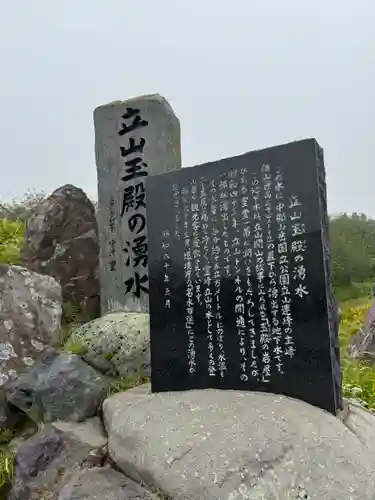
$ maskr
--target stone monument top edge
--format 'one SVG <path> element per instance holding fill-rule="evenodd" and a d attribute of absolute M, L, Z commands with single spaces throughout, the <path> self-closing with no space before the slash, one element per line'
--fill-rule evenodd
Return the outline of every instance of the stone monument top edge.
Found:
<path fill-rule="evenodd" d="M 164 105 L 165 107 L 169 108 L 170 111 L 174 113 L 172 107 L 166 98 L 161 95 L 157 93 L 152 94 L 147 94 L 135 96 L 131 98 L 124 100 L 116 100 L 97 106 L 94 110 L 94 115 L 102 109 L 111 108 L 120 105 L 129 105 L 137 103 L 141 101 L 157 102 Z"/>

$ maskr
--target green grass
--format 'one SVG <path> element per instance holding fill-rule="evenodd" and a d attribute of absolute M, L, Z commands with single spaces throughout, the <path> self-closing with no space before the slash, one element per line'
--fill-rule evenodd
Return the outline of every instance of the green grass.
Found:
<path fill-rule="evenodd" d="M 12 480 L 13 474 L 13 455 L 7 448 L 2 448 L 0 451 L 0 491 L 7 484 Z"/>
<path fill-rule="evenodd" d="M 5 486 L 12 480 L 13 474 L 13 455 L 8 446 L 11 440 L 14 436 L 14 432 L 9 429 L 1 429 L 0 432 L 0 493 Z"/>
<path fill-rule="evenodd" d="M 87 347 L 83 341 L 79 339 L 69 337 L 63 345 L 62 350 L 64 353 L 71 354 L 80 355 L 80 356 L 84 355 L 87 351 Z"/>
<path fill-rule="evenodd" d="M 141 374 L 133 374 L 135 375 L 128 376 L 118 377 L 113 380 L 109 388 L 107 394 L 107 398 L 114 394 L 125 391 L 143 384 L 149 382 L 149 377 Z"/>
<path fill-rule="evenodd" d="M 343 287 L 334 287 L 334 294 L 337 300 L 341 303 L 346 303 L 350 301 L 356 301 L 363 302 L 364 298 L 370 298 L 372 290 L 373 284 L 370 280 L 369 282 L 358 283 L 354 283 L 349 286 Z"/>

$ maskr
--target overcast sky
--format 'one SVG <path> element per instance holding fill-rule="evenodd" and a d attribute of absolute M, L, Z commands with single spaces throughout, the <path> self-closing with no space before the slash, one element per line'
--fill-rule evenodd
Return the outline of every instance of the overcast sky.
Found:
<path fill-rule="evenodd" d="M 20 196 L 29 188 L 49 192 L 68 182 L 83 188 L 91 197 L 96 197 L 96 170 L 94 152 L 93 110 L 98 105 L 147 93 L 159 93 L 168 99 L 181 121 L 183 164 L 187 166 L 308 137 L 315 137 L 324 149 L 328 184 L 328 208 L 331 213 L 358 211 L 375 217 L 375 162 L 372 145 L 375 141 L 375 0 L 316 0 L 312 2 L 297 0 L 133 0 L 11 0 L 0 0 L 0 118 L 1 170 L 0 201 Z"/>

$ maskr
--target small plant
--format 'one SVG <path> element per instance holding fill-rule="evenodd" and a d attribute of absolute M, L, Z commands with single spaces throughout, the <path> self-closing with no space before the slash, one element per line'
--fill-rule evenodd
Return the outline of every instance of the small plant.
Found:
<path fill-rule="evenodd" d="M 87 353 L 87 347 L 83 341 L 83 340 L 77 338 L 71 337 L 65 342 L 62 349 L 64 353 L 79 355 L 81 356 Z"/>
<path fill-rule="evenodd" d="M 149 382 L 149 377 L 145 375 L 139 374 L 132 374 L 134 375 L 129 375 L 115 378 L 110 385 L 107 394 L 107 398 L 114 394 L 121 392 L 125 392 L 125 391 L 143 384 Z"/>
<path fill-rule="evenodd" d="M 3 487 L 11 481 L 13 476 L 13 455 L 7 448 L 2 448 L 0 451 L 0 492 Z"/>

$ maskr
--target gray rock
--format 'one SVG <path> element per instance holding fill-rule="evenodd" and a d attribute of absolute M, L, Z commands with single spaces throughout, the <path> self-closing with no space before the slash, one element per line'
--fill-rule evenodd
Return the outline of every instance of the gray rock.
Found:
<path fill-rule="evenodd" d="M 51 425 L 57 429 L 67 434 L 70 434 L 80 441 L 87 444 L 93 448 L 101 448 L 107 444 L 107 440 L 102 423 L 99 417 L 94 417 L 81 422 L 55 421 Z"/>
<path fill-rule="evenodd" d="M 139 96 L 123 102 L 119 101 L 97 107 L 94 112 L 95 142 L 96 160 L 98 176 L 99 232 L 101 254 L 100 263 L 101 299 L 102 314 L 121 310 L 129 312 L 148 312 L 148 279 L 147 258 L 147 226 L 143 227 L 146 215 L 145 202 L 146 175 L 156 175 L 181 168 L 180 123 L 169 104 L 160 94 Z M 131 176 L 132 163 L 125 165 L 126 161 L 137 162 L 133 166 L 136 175 Z M 132 222 L 136 226 L 132 231 Z M 138 261 L 136 254 L 141 256 Z"/>
<path fill-rule="evenodd" d="M 14 407 L 13 407 L 8 404 L 6 393 L 4 389 L 0 387 L 0 430 L 7 429 L 11 429 L 20 422 L 21 418 L 22 418 L 23 414 Z"/>
<path fill-rule="evenodd" d="M 72 185 L 64 185 L 56 190 L 36 207 L 27 222 L 24 245 L 21 251 L 21 263 L 27 268 L 37 272 L 55 277 L 62 286 L 63 303 L 68 305 L 63 316 L 64 321 L 69 321 L 73 315 L 87 322 L 100 314 L 100 289 L 98 277 L 99 267 L 99 245 L 97 231 L 97 222 L 94 206 L 82 190 Z"/>
<path fill-rule="evenodd" d="M 107 468 L 96 468 L 78 472 L 62 489 L 58 497 L 58 500 L 139 500 L 157 500 L 157 497 L 130 479 L 118 472 L 106 467 Z"/>
<path fill-rule="evenodd" d="M 119 312 L 108 314 L 91 322 L 77 328 L 72 332 L 71 340 L 83 343 L 86 351 L 83 355 L 84 359 L 98 369 L 106 373 L 124 376 L 142 372 L 145 376 L 150 374 L 150 349 L 149 326 L 149 315 L 145 313 L 128 313 Z"/>
<path fill-rule="evenodd" d="M 94 447 L 79 440 L 70 433 L 63 432 L 48 424 L 44 429 L 20 445 L 15 456 L 14 465 L 14 478 L 8 500 L 30 500 L 55 498 L 52 494 L 57 492 L 65 482 L 69 480 L 75 470 L 79 470 L 79 468 Z"/>
<path fill-rule="evenodd" d="M 60 345 L 60 338 L 61 314 L 62 309 L 61 288 L 54 278 L 36 273 L 18 266 L 0 265 L 0 386 L 15 377 L 38 360 L 48 347 Z"/>
<path fill-rule="evenodd" d="M 49 353 L 26 373 L 7 386 L 7 398 L 9 402 L 24 412 L 36 422 L 41 421 L 47 422 L 58 420 L 82 421 L 95 415 L 102 400 L 109 386 L 109 380 L 83 361 L 79 356 L 75 355 Z"/>
<path fill-rule="evenodd" d="M 247 498 L 275 500 L 305 498 L 311 500 L 369 500 L 374 498 L 375 478 L 375 456 L 338 418 L 306 403 L 282 396 L 261 393 L 209 390 L 150 394 L 149 385 L 111 396 L 103 405 L 104 417 L 109 436 L 109 454 L 120 469 L 132 479 L 156 486 L 175 500 L 223 500 Z"/>

